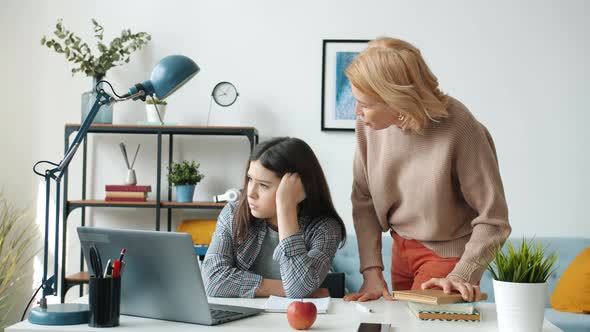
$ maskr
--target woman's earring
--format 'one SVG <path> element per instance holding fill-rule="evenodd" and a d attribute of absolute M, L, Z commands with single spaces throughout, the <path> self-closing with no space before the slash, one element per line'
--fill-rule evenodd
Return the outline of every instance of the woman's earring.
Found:
<path fill-rule="evenodd" d="M 399 114 L 398 118 L 401 122 L 402 121 L 405 119 L 405 116 L 402 114 Z"/>

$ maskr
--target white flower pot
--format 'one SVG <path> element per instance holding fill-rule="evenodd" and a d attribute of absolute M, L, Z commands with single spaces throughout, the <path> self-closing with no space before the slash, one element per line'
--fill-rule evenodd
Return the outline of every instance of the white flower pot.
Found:
<path fill-rule="evenodd" d="M 518 283 L 493 280 L 494 293 L 495 297 L 499 332 L 538 332 L 542 331 L 547 293 L 547 283 Z"/>
<path fill-rule="evenodd" d="M 155 122 L 159 123 L 160 119 L 153 104 L 146 104 L 146 109 L 147 121 L 150 122 Z M 166 106 L 168 105 L 158 105 L 158 108 L 162 122 L 164 122 L 164 119 L 166 111 Z"/>

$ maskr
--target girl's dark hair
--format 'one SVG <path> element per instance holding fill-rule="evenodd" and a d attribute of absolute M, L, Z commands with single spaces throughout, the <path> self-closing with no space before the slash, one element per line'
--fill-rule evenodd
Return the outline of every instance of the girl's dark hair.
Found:
<path fill-rule="evenodd" d="M 263 142 L 256 146 L 251 155 L 246 166 L 246 172 L 244 180 L 243 193 L 240 197 L 234 216 L 233 238 L 236 248 L 243 244 L 247 236 L 250 225 L 255 219 L 250 210 L 247 200 L 248 172 L 250 162 L 258 161 L 267 169 L 273 172 L 280 178 L 287 173 L 297 173 L 300 177 L 306 193 L 306 199 L 299 204 L 299 213 L 304 213 L 313 219 L 317 217 L 331 217 L 339 222 L 342 234 L 342 244 L 346 236 L 346 231 L 344 223 L 334 208 L 329 189 L 323 171 L 317 158 L 309 145 L 299 138 L 280 137 Z"/>

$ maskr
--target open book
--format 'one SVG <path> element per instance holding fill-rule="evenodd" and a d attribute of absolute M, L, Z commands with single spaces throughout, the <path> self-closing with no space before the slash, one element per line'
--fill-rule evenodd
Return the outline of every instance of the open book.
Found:
<path fill-rule="evenodd" d="M 414 290 L 398 291 L 394 291 L 393 295 L 394 299 L 429 304 L 446 304 L 453 303 L 464 302 L 463 298 L 459 292 L 453 292 L 447 295 L 443 290 L 435 289 L 428 289 L 424 290 Z M 487 294 L 482 292 L 482 300 L 487 299 Z"/>
<path fill-rule="evenodd" d="M 264 304 L 263 309 L 268 312 L 276 312 L 280 313 L 287 312 L 287 309 L 290 303 L 295 301 L 312 302 L 316 306 L 317 314 L 326 313 L 328 309 L 330 301 L 330 297 L 320 298 L 293 299 L 271 295 Z"/>

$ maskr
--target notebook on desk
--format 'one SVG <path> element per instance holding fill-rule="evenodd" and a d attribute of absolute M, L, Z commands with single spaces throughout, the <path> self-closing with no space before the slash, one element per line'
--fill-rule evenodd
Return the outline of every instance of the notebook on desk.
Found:
<path fill-rule="evenodd" d="M 103 262 L 118 259 L 122 248 L 127 250 L 124 257 L 125 265 L 121 278 L 121 299 L 120 314 L 207 325 L 214 325 L 258 314 L 263 310 L 252 308 L 209 304 L 190 234 L 182 233 L 79 227 L 77 229 L 86 262 L 89 262 L 89 248 L 93 244 L 100 253 Z"/>

